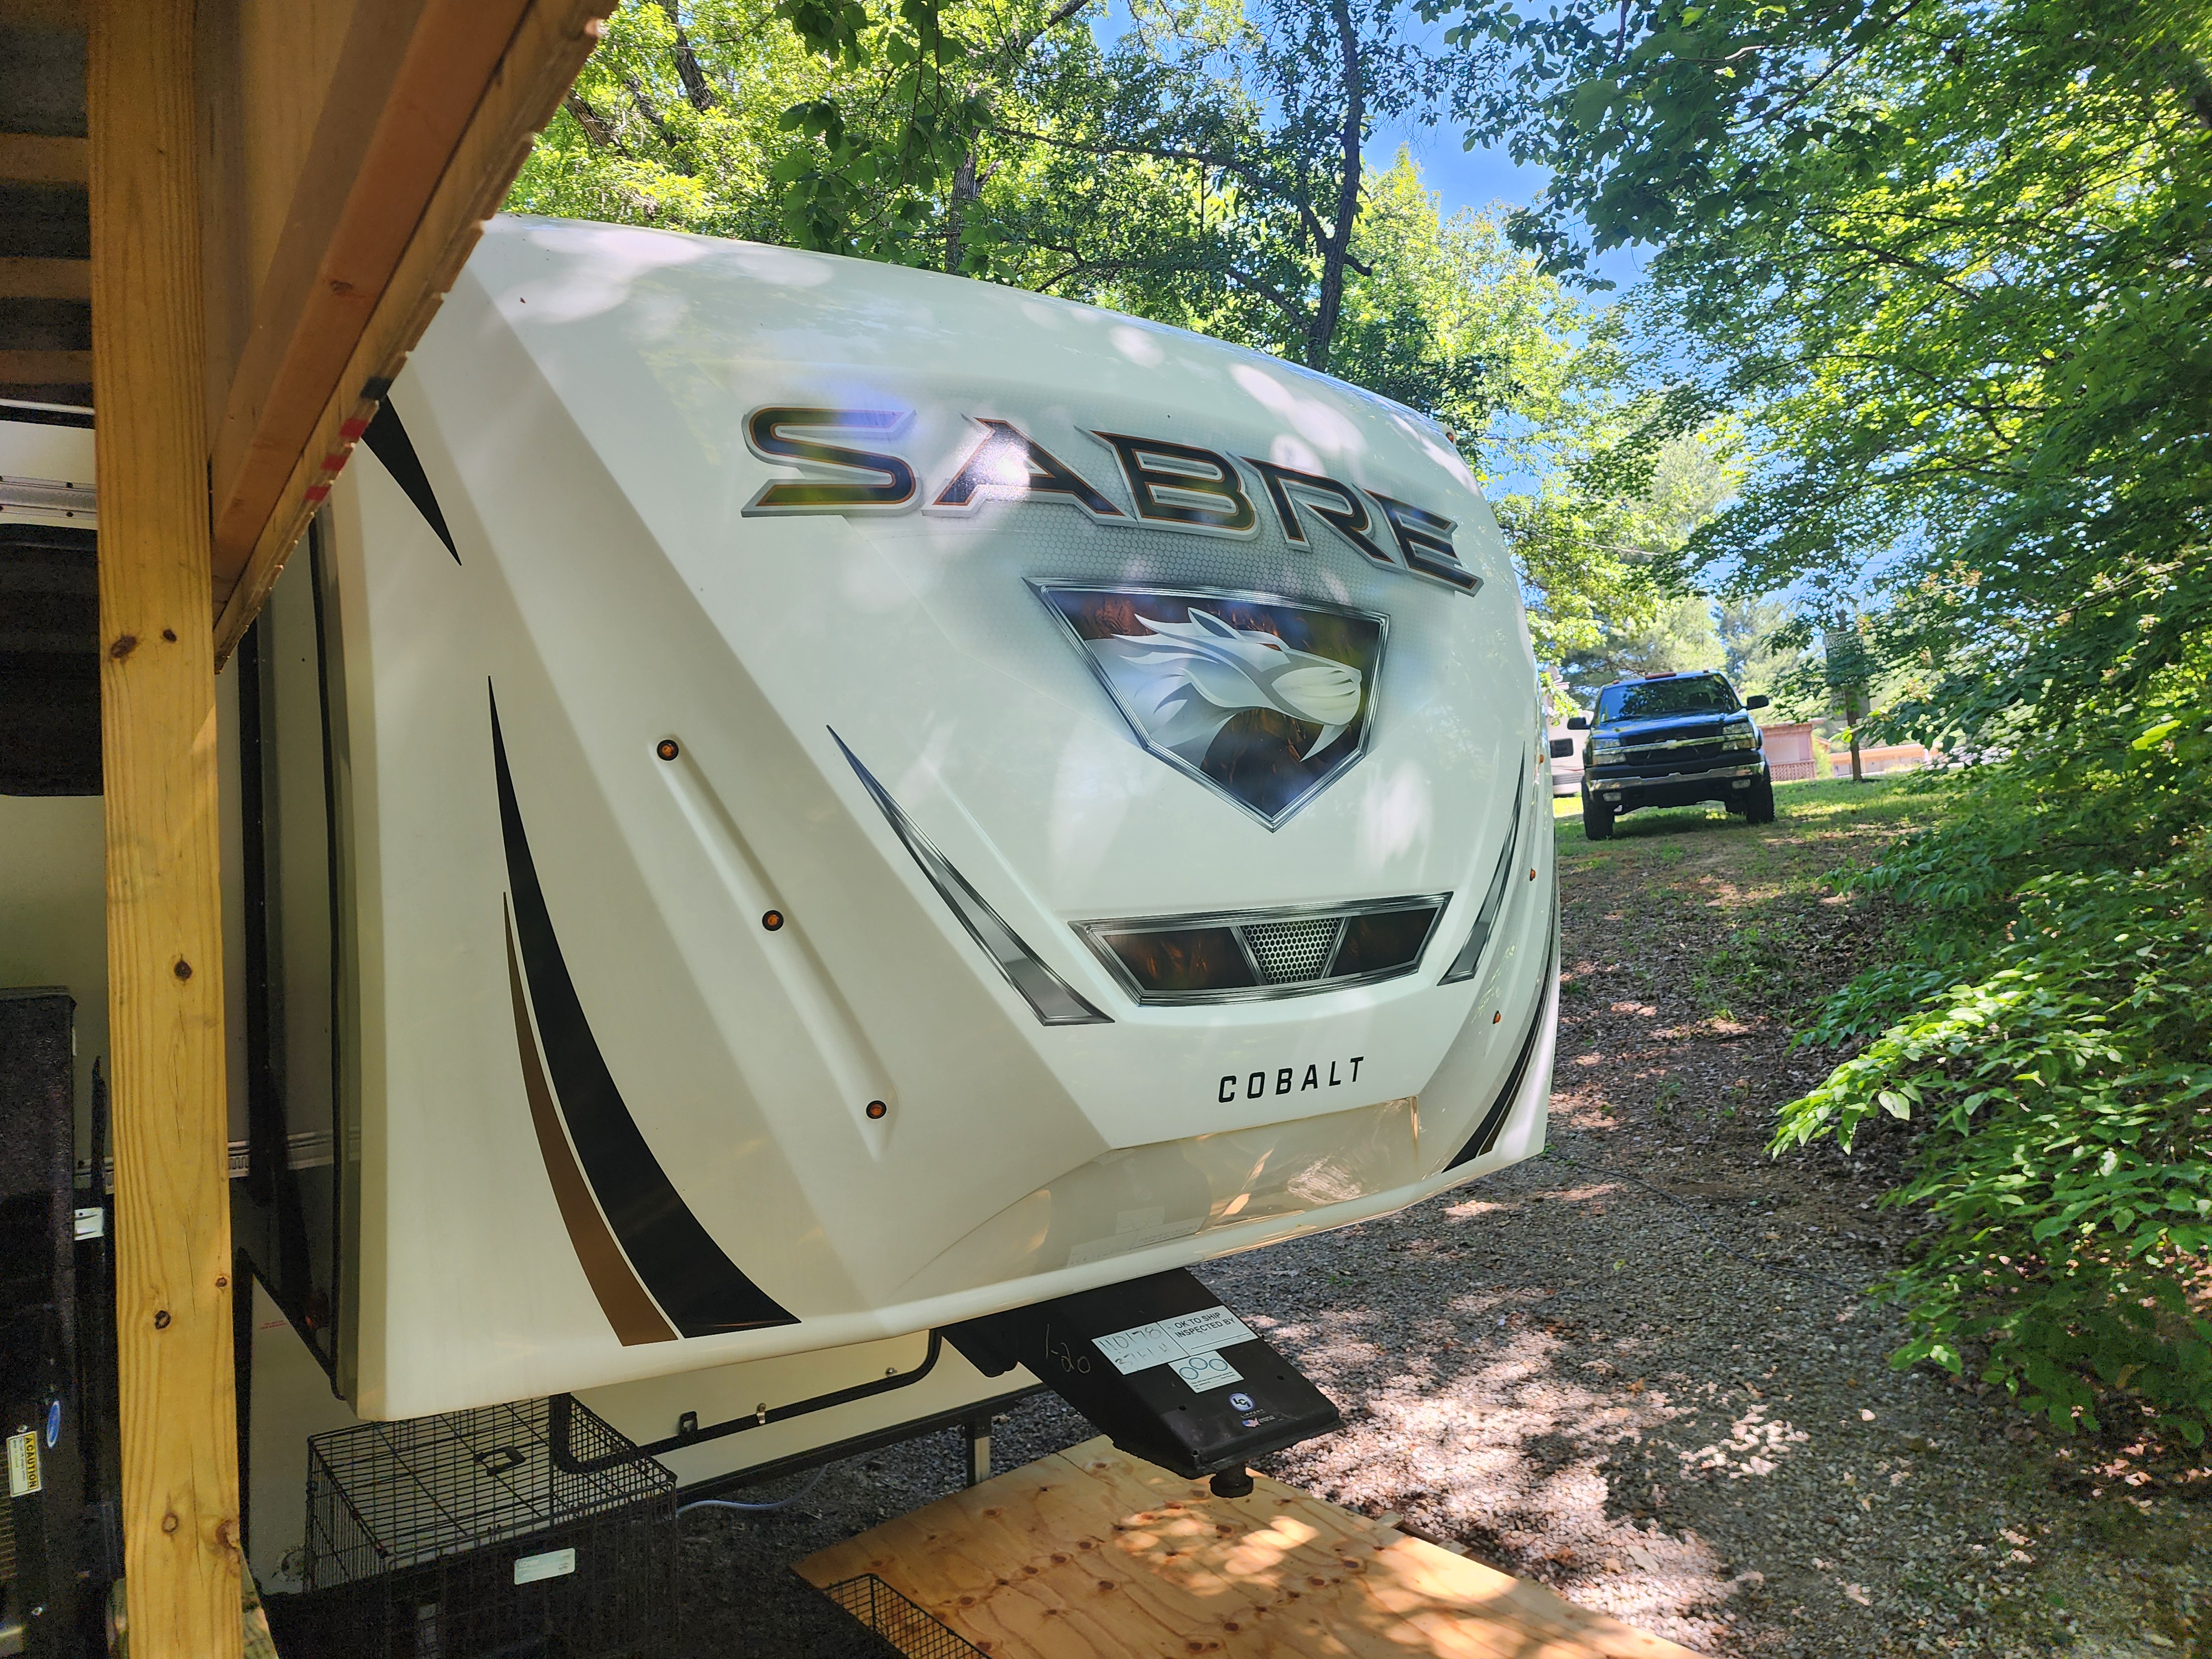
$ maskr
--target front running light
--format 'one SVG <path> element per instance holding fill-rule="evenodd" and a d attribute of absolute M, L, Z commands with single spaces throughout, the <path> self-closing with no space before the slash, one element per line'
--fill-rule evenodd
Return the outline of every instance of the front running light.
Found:
<path fill-rule="evenodd" d="M 1757 748 L 1760 738 L 1755 729 L 1747 728 L 1741 730 L 1732 730 L 1723 735 L 1722 745 L 1724 749 L 1739 750 Z"/>
<path fill-rule="evenodd" d="M 1600 761 L 1618 758 L 1622 748 L 1619 738 L 1608 737 L 1595 737 L 1590 741 L 1590 749 L 1593 757 Z"/>

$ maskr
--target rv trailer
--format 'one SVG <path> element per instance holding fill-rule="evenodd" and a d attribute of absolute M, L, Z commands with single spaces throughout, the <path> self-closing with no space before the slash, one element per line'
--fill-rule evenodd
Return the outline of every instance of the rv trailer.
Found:
<path fill-rule="evenodd" d="M 1333 1407 L 1294 1375 L 1275 1402 L 1236 1364 L 1266 1346 L 1181 1269 L 1391 1212 L 1541 1150 L 1557 1012 L 1550 748 L 1517 580 L 1495 521 L 1451 440 L 1425 416 L 1275 358 L 1098 309 L 958 278 L 772 247 L 586 223 L 503 218 L 491 224 L 222 678 L 227 951 L 235 1236 L 253 1271 L 251 1562 L 271 1589 L 285 1585 L 307 1433 L 348 1424 L 571 1395 L 694 1482 L 981 1413 L 1041 1378 L 1146 1455 L 1221 1471 L 1333 1423 Z M 0 781 L 0 983 L 64 986 L 76 1002 L 77 1153 L 99 1207 L 92 1103 L 106 1013 L 89 430 L 64 412 L 16 411 L 0 431 L 0 556 L 41 614 L 42 732 L 79 734 L 77 750 L 13 746 Z M 1198 1401 L 1218 1419 L 1206 1445 L 1148 1441 L 1145 1420 Z M 1041 1309 L 1112 1363 L 1062 1376 Z"/>

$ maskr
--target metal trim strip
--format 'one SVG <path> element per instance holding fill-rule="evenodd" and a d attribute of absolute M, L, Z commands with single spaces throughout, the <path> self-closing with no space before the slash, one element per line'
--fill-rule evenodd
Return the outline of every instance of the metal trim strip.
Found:
<path fill-rule="evenodd" d="M 1551 1002 L 1552 983 L 1556 969 L 1556 915 L 1553 940 L 1547 947 L 1545 968 L 1539 978 L 1539 989 L 1531 1021 L 1514 1065 L 1486 1115 L 1445 1168 L 1456 1169 L 1492 1152 L 1519 1096 L 1532 1057 L 1543 1029 L 1546 1012 Z"/>
<path fill-rule="evenodd" d="M 1510 885 L 1510 870 L 1516 866 L 1519 836 L 1522 827 L 1528 778 L 1528 768 L 1519 769 L 1515 799 L 1506 838 L 1485 899 L 1467 939 L 1438 984 L 1463 982 L 1477 974 Z"/>
<path fill-rule="evenodd" d="M 1111 1018 L 1083 998 L 1033 951 L 922 832 L 831 727 L 830 734 L 895 834 L 957 919 L 1042 1024 L 1051 1026 L 1111 1023 Z"/>

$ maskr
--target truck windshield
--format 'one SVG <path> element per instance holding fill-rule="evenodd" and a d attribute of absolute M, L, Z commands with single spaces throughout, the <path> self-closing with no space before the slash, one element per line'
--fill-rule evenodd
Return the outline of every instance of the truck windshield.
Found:
<path fill-rule="evenodd" d="M 1674 716 L 1736 713 L 1740 706 L 1735 693 L 1726 681 L 1715 677 L 1660 680 L 1610 686 L 1600 693 L 1597 710 L 1598 724 Z"/>

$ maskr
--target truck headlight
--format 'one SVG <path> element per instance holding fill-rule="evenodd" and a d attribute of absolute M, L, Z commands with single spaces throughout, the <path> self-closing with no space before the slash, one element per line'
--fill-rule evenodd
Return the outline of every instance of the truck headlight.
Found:
<path fill-rule="evenodd" d="M 1621 744 L 1617 738 L 1599 737 L 1591 739 L 1590 752 L 1593 758 L 1601 763 L 1609 760 L 1619 760 L 1621 750 Z"/>
<path fill-rule="evenodd" d="M 1756 730 L 1729 731 L 1723 737 L 1723 748 L 1731 750 L 1746 750 L 1756 748 L 1760 741 Z"/>

